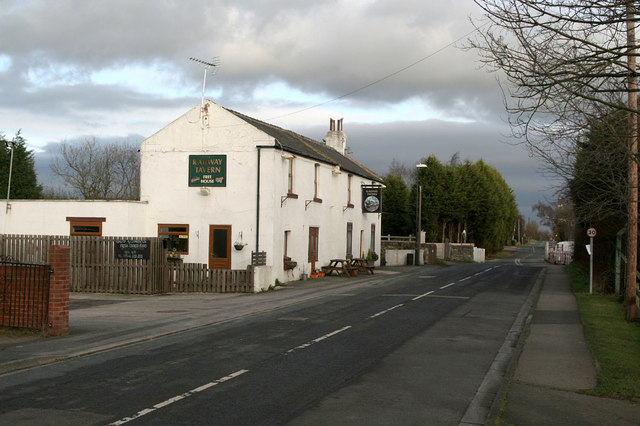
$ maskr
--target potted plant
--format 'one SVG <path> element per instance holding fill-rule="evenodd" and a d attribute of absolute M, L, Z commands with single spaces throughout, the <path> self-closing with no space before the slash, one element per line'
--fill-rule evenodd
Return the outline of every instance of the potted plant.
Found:
<path fill-rule="evenodd" d="M 373 266 L 378 259 L 379 257 L 377 253 L 376 252 L 372 252 L 369 248 L 366 259 L 369 265 L 369 266 Z"/>

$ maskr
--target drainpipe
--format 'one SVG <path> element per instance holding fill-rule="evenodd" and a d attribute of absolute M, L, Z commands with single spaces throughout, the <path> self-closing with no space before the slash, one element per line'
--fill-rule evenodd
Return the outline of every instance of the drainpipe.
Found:
<path fill-rule="evenodd" d="M 257 145 L 257 165 L 256 172 L 257 170 L 256 209 L 256 234 L 255 253 L 259 252 L 259 243 L 260 221 L 260 201 L 261 179 L 261 148 L 268 148 L 273 149 L 276 147 L 272 145 Z"/>
<path fill-rule="evenodd" d="M 260 183 L 261 185 L 260 176 L 261 154 L 261 146 L 257 146 L 257 180 L 256 203 L 256 237 L 255 252 L 257 253 L 259 250 L 259 242 L 260 220 Z"/>

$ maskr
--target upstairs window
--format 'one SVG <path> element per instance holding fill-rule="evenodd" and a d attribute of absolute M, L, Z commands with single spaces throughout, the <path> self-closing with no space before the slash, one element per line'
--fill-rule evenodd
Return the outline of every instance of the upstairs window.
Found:
<path fill-rule="evenodd" d="M 158 224 L 158 237 L 162 238 L 165 242 L 169 254 L 181 254 L 188 255 L 189 239 L 189 225 L 183 224 Z"/>
<path fill-rule="evenodd" d="M 350 173 L 348 176 L 347 196 L 347 206 L 349 207 L 353 207 L 352 200 L 352 177 L 353 177 Z"/>
<path fill-rule="evenodd" d="M 320 198 L 318 197 L 319 181 L 319 172 L 320 166 L 319 164 L 315 164 L 314 169 L 314 199 Z"/>
<path fill-rule="evenodd" d="M 288 163 L 288 172 L 287 187 L 287 191 L 290 195 L 291 194 L 295 191 L 293 191 L 294 185 L 293 162 L 293 158 L 289 158 L 291 159 L 287 159 Z"/>

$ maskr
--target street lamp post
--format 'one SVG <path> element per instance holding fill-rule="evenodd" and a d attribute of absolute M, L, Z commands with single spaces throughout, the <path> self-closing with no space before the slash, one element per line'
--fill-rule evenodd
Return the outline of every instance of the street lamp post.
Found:
<path fill-rule="evenodd" d="M 420 256 L 421 222 L 421 210 L 422 188 L 419 182 L 417 174 L 416 179 L 417 187 L 416 196 L 417 194 L 416 204 L 416 236 L 415 245 L 414 264 L 417 266 L 421 264 L 419 260 Z M 416 165 L 416 168 L 427 168 L 427 164 L 420 164 Z"/>
<path fill-rule="evenodd" d="M 8 179 L 8 185 L 6 201 L 6 212 L 7 214 L 10 208 L 10 191 L 12 174 L 12 170 L 13 154 L 15 146 L 15 142 L 11 141 L 6 141 L 6 147 L 11 150 L 10 159 L 10 165 Z"/>

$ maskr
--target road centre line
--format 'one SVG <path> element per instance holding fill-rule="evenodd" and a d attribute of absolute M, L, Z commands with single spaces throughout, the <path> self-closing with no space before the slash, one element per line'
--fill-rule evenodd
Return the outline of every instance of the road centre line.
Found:
<path fill-rule="evenodd" d="M 426 275 L 424 276 L 419 276 L 419 278 L 426 278 L 424 279 L 431 278 L 435 278 L 435 276 L 431 275 Z"/>
<path fill-rule="evenodd" d="M 383 294 L 382 297 L 412 297 L 416 296 L 416 294 Z"/>
<path fill-rule="evenodd" d="M 369 319 L 371 319 L 380 316 L 389 312 L 404 305 L 405 304 L 399 304 L 397 305 L 396 305 L 383 311 L 377 313 L 369 317 Z"/>
<path fill-rule="evenodd" d="M 466 277 L 462 279 L 459 280 L 460 282 L 465 281 L 473 277 L 471 276 L 467 276 L 469 277 Z"/>
<path fill-rule="evenodd" d="M 154 405 L 153 407 L 142 410 L 130 417 L 126 417 L 115 422 L 108 424 L 111 425 L 116 426 L 124 424 L 169 405 L 173 403 L 189 397 L 195 394 L 232 379 L 241 375 L 249 371 L 249 370 L 241 369 L 229 375 L 203 385 Z"/>
<path fill-rule="evenodd" d="M 440 295 L 432 294 L 434 295 L 430 295 L 427 297 L 434 298 L 442 298 L 461 299 L 466 299 L 466 300 L 470 299 L 470 297 L 464 296 L 458 296 L 444 295 Z"/>
<path fill-rule="evenodd" d="M 349 325 L 319 337 L 308 342 L 295 347 L 285 352 L 285 354 L 288 354 L 294 352 L 294 351 L 306 348 L 312 345 L 335 335 L 351 328 L 353 327 Z"/>
<path fill-rule="evenodd" d="M 453 281 L 452 283 L 450 283 L 441 287 L 440 288 L 440 289 L 444 289 L 449 287 L 455 284 Z"/>
<path fill-rule="evenodd" d="M 423 297 L 425 297 L 433 293 L 435 291 L 430 291 L 428 292 L 423 294 L 415 297 L 412 300 L 414 301 L 419 299 Z"/>

